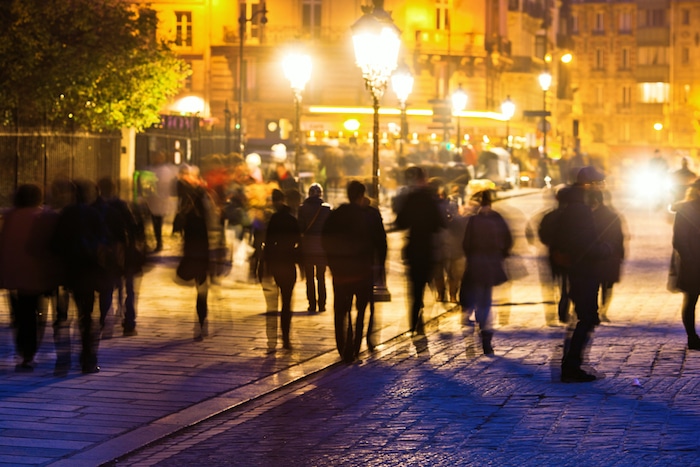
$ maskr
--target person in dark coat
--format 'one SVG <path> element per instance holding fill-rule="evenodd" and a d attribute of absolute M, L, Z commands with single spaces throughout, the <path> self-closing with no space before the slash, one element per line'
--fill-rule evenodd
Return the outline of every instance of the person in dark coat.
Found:
<path fill-rule="evenodd" d="M 605 193 L 599 189 L 591 189 L 588 193 L 596 229 L 599 235 L 600 241 L 607 243 L 611 249 L 611 255 L 598 262 L 600 285 L 600 304 L 598 314 L 601 322 L 610 322 L 607 314 L 612 298 L 614 284 L 620 281 L 621 273 L 621 266 L 625 256 L 625 231 L 624 222 L 620 214 L 604 202 Z"/>
<path fill-rule="evenodd" d="M 400 230 L 408 230 L 408 236 L 407 243 L 404 249 L 404 259 L 408 263 L 411 301 L 410 310 L 410 331 L 415 334 L 420 335 L 424 334 L 424 325 L 422 313 L 424 304 L 424 294 L 425 288 L 433 278 L 439 250 L 435 247 L 440 231 L 446 227 L 445 217 L 440 212 L 436 198 L 427 185 L 426 174 L 422 168 L 416 166 L 407 168 L 406 180 L 412 180 L 412 186 L 402 202 L 394 223 L 395 227 Z"/>
<path fill-rule="evenodd" d="M 0 233 L 0 287 L 8 289 L 12 320 L 15 330 L 15 341 L 17 353 L 23 360 L 15 366 L 17 372 L 31 372 L 34 368 L 34 357 L 39 347 L 46 319 L 46 296 L 57 288 L 59 278 L 56 258 L 50 251 L 49 246 L 58 215 L 52 210 L 42 207 L 42 191 L 36 184 L 25 184 L 19 186 L 15 194 L 13 208 L 4 214 L 3 227 Z"/>
<path fill-rule="evenodd" d="M 492 209 L 491 192 L 488 190 L 481 192 L 480 207 L 476 213 L 468 218 L 462 245 L 466 260 L 466 267 L 462 281 L 462 288 L 461 297 L 463 310 L 468 313 L 473 309 L 479 325 L 483 351 L 487 355 L 495 353 L 492 346 L 493 327 L 491 313 L 493 287 L 506 282 L 507 278 L 504 266 L 504 260 L 508 256 L 513 245 L 513 239 L 509 226 L 501 215 Z"/>
<path fill-rule="evenodd" d="M 321 185 L 314 183 L 309 187 L 308 196 L 299 209 L 298 214 L 299 227 L 302 235 L 302 264 L 306 281 L 306 290 L 309 312 L 319 311 L 324 312 L 326 308 L 327 296 L 325 278 L 327 263 L 326 255 L 321 242 L 321 236 L 325 222 L 331 211 L 330 206 L 322 200 L 323 191 Z"/>
<path fill-rule="evenodd" d="M 82 346 L 80 361 L 83 373 L 96 373 L 100 371 L 97 358 L 97 352 L 99 344 L 99 320 L 94 320 L 92 316 L 96 294 L 106 277 L 106 268 L 102 256 L 107 244 L 107 229 L 100 213 L 93 205 L 97 197 L 97 188 L 94 182 L 77 179 L 74 183 L 75 195 L 75 202 L 63 208 L 59 216 L 54 234 L 51 241 L 51 250 L 60 257 L 64 284 L 72 293 L 77 309 Z"/>
<path fill-rule="evenodd" d="M 700 338 L 696 332 L 695 317 L 695 310 L 700 292 L 700 179 L 696 179 L 692 184 L 684 202 L 677 205 L 673 229 L 672 245 L 678 256 L 679 264 L 676 265 L 678 275 L 677 280 L 677 288 L 683 292 L 682 320 L 687 336 L 687 345 L 689 350 L 700 350 Z"/>
<path fill-rule="evenodd" d="M 136 277 L 140 275 L 145 258 L 145 236 L 142 226 L 137 221 L 129 205 L 117 196 L 115 183 L 111 178 L 105 177 L 98 181 L 102 209 L 109 214 L 107 225 L 115 252 L 118 255 L 115 274 L 109 280 L 100 296 L 101 323 L 104 327 L 106 314 L 112 304 L 114 287 L 118 290 L 119 308 L 123 308 L 123 320 L 122 324 L 124 337 L 136 335 L 136 302 L 135 283 Z"/>
<path fill-rule="evenodd" d="M 352 362 L 358 357 L 363 337 L 365 312 L 373 297 L 374 271 L 375 264 L 383 265 L 386 258 L 387 245 L 386 234 L 379 210 L 366 205 L 365 186 L 357 181 L 351 181 L 347 188 L 348 203 L 343 204 L 331 212 L 324 226 L 322 234 L 322 244 L 327 256 L 333 279 L 334 301 L 334 320 L 337 350 L 345 362 Z M 353 298 L 357 312 L 354 327 L 351 315 Z M 367 333 L 369 346 L 372 332 L 371 326 Z"/>
<path fill-rule="evenodd" d="M 182 219 L 183 249 L 183 254 L 176 271 L 177 277 L 187 282 L 194 281 L 197 290 L 196 309 L 198 320 L 194 339 L 199 341 L 208 336 L 208 297 L 210 265 L 210 235 L 216 235 L 221 229 L 215 224 L 220 220 L 214 211 L 212 202 L 195 168 L 183 166 L 180 173 L 180 180 L 178 184 L 178 216 Z"/>
<path fill-rule="evenodd" d="M 263 248 L 264 260 L 266 266 L 273 277 L 280 292 L 281 302 L 281 308 L 280 319 L 284 349 L 291 349 L 290 333 L 292 313 L 291 307 L 293 291 L 296 280 L 296 260 L 301 239 L 299 227 L 297 220 L 291 213 L 289 207 L 285 203 L 285 194 L 280 190 L 275 189 L 272 193 L 272 200 L 275 211 L 270 218 L 265 235 L 265 243 Z"/>
<path fill-rule="evenodd" d="M 569 297 L 574 306 L 574 310 L 577 320 L 572 333 L 565 338 L 561 378 L 562 382 L 590 382 L 597 379 L 596 375 L 587 372 L 581 368 L 585 348 L 595 327 L 600 323 L 598 315 L 598 298 L 600 262 L 611 255 L 611 247 L 600 240 L 591 209 L 586 203 L 586 193 L 604 180 L 604 176 L 590 165 L 579 170 L 576 183 L 567 191 L 567 202 L 557 219 L 556 262 L 558 266 L 564 268 L 568 279 Z"/>

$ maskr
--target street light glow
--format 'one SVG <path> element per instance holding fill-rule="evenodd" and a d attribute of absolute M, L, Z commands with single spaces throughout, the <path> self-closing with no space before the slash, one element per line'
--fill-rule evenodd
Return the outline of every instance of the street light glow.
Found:
<path fill-rule="evenodd" d="M 468 99 L 467 95 L 462 88 L 460 84 L 457 90 L 454 91 L 451 97 L 452 103 L 452 108 L 454 113 L 458 114 L 463 111 L 466 107 Z"/>
<path fill-rule="evenodd" d="M 392 76 L 392 88 L 400 103 L 404 105 L 413 89 L 414 82 L 414 78 L 407 67 L 402 67 L 395 72 Z"/>
<path fill-rule="evenodd" d="M 547 72 L 542 72 L 544 73 L 540 74 L 538 78 L 541 89 L 546 93 L 549 89 L 551 85 L 552 81 L 552 76 L 551 74 Z"/>
<path fill-rule="evenodd" d="M 515 106 L 514 102 L 510 98 L 510 96 L 508 96 L 501 106 L 501 112 L 503 115 L 505 120 L 508 121 L 512 118 L 515 112 Z"/>
<path fill-rule="evenodd" d="M 310 79 L 312 68 L 312 62 L 311 57 L 307 54 L 296 52 L 292 52 L 284 58 L 282 63 L 285 76 L 289 81 L 293 91 L 298 92 L 302 92 Z"/>

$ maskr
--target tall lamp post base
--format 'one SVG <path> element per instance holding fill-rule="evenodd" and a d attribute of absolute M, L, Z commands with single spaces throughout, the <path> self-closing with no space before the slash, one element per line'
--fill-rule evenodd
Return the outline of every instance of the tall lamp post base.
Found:
<path fill-rule="evenodd" d="M 384 265 L 376 265 L 375 268 L 374 280 L 373 289 L 373 298 L 374 302 L 391 302 L 391 294 L 386 284 L 386 271 Z"/>

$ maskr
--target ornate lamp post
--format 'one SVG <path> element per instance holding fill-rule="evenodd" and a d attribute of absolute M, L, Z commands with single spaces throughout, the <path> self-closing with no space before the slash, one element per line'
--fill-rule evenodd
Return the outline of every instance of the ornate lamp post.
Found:
<path fill-rule="evenodd" d="M 452 103 L 452 108 L 453 114 L 457 116 L 457 122 L 456 145 L 455 147 L 458 154 L 461 153 L 461 130 L 460 126 L 461 120 L 461 113 L 466 107 L 468 97 L 462 88 L 461 83 L 457 90 L 453 93 L 451 97 Z"/>
<path fill-rule="evenodd" d="M 407 138 L 408 129 L 406 113 L 406 103 L 409 95 L 412 91 L 414 82 L 414 78 L 407 66 L 403 64 L 397 68 L 397 69 L 392 76 L 392 88 L 398 99 L 400 104 L 401 116 L 399 158 L 401 160 L 404 154 L 404 144 Z"/>
<path fill-rule="evenodd" d="M 508 94 L 505 101 L 501 105 L 501 111 L 503 115 L 506 120 L 506 143 L 508 152 L 512 154 L 512 146 L 510 142 L 510 136 L 509 123 L 515 112 L 515 105 Z"/>
<path fill-rule="evenodd" d="M 371 93 L 373 100 L 374 117 L 373 132 L 372 189 L 371 196 L 375 197 L 379 203 L 379 100 L 382 96 L 392 73 L 396 68 L 400 46 L 400 31 L 393 21 L 390 14 L 383 9 L 384 0 L 373 0 L 373 6 L 362 6 L 363 15 L 351 26 L 356 62 L 362 73 L 367 90 Z"/>
<path fill-rule="evenodd" d="M 382 96 L 392 72 L 396 69 L 400 46 L 400 31 L 393 21 L 390 14 L 383 9 L 384 0 L 373 0 L 373 6 L 362 6 L 363 15 L 351 26 L 356 62 L 362 71 L 366 87 L 372 95 L 374 115 L 373 126 L 372 196 L 376 198 L 379 206 L 379 100 Z M 373 291 L 374 301 L 391 301 L 391 296 L 386 285 L 386 272 L 382 263 L 375 270 L 375 277 Z"/>
<path fill-rule="evenodd" d="M 550 87 L 552 82 L 552 78 L 551 74 L 546 71 L 539 75 L 538 80 L 541 88 L 543 92 L 543 111 L 542 120 L 543 142 L 543 156 L 547 157 L 547 129 L 548 124 L 546 116 L 547 107 L 546 102 L 547 92 Z"/>
<path fill-rule="evenodd" d="M 301 179 L 299 159 L 302 149 L 302 143 L 300 123 L 301 117 L 301 109 L 302 93 L 311 76 L 312 63 L 310 55 L 296 52 L 288 55 L 283 61 L 283 67 L 286 78 L 289 80 L 294 95 L 295 111 L 294 133 L 295 149 L 295 168 L 297 176 L 297 181 L 301 189 Z"/>
<path fill-rule="evenodd" d="M 249 19 L 246 15 L 246 3 L 240 3 L 240 12 L 238 20 L 239 24 L 239 43 L 238 66 L 238 112 L 236 116 L 236 152 L 243 153 L 242 126 L 243 86 L 243 57 L 245 37 L 246 23 L 251 22 L 259 15 L 261 16 L 260 20 L 261 24 L 267 24 L 267 19 L 266 15 L 268 11 L 265 2 L 261 2 L 259 9 L 253 13 Z"/>

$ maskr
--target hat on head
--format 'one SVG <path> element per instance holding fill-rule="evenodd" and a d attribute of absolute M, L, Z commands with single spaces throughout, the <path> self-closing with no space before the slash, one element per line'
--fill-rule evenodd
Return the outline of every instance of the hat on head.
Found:
<path fill-rule="evenodd" d="M 592 166 L 585 166 L 578 171 L 576 181 L 577 184 L 585 184 L 604 181 L 606 177 Z"/>

